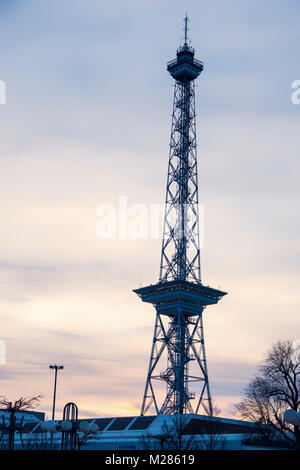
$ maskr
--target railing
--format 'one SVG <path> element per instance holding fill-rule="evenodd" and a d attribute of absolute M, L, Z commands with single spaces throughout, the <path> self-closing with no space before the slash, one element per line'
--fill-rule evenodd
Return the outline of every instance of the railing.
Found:
<path fill-rule="evenodd" d="M 167 63 L 167 67 L 174 65 L 177 63 L 177 59 L 174 59 L 168 62 Z"/>
<path fill-rule="evenodd" d="M 185 43 L 184 45 L 178 48 L 177 52 L 188 51 L 194 53 L 195 53 L 195 49 L 187 44 Z"/>
<path fill-rule="evenodd" d="M 168 68 L 173 66 L 174 65 L 178 64 L 178 65 L 185 62 L 196 65 L 204 67 L 203 66 L 203 62 L 196 59 L 190 59 L 186 57 L 184 58 L 177 59 L 170 60 L 172 61 L 167 62 L 167 66 Z"/>

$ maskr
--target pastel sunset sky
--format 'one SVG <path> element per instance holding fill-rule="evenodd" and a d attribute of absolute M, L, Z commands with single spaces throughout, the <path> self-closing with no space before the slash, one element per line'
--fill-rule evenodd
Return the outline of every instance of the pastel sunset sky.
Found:
<path fill-rule="evenodd" d="M 104 203 L 117 205 L 120 196 L 126 196 L 129 204 L 160 204 L 164 202 L 172 102 L 172 80 L 166 71 L 166 62 L 174 57 L 183 35 L 183 18 L 187 9 L 190 19 L 189 32 L 197 58 L 204 61 L 204 71 L 197 83 L 197 110 L 200 201 L 204 209 L 204 241 L 201 254 L 203 282 L 229 292 L 219 305 L 206 309 L 204 319 L 208 367 L 213 397 L 225 416 L 231 416 L 244 387 L 266 351 L 276 339 L 300 339 L 299 315 L 300 299 L 299 145 L 300 105 L 292 104 L 292 82 L 300 78 L 300 3 L 295 0 L 161 0 L 142 1 L 62 0 L 0 0 L 0 78 L 7 86 L 7 103 L 0 106 L 0 235 L 0 339 L 6 343 L 7 364 L 0 364 L 0 393 L 12 398 L 27 395 L 45 394 L 39 409 L 51 415 L 53 384 L 53 372 L 48 369 L 50 363 L 64 364 L 65 369 L 58 374 L 57 417 L 67 401 L 76 401 L 81 417 L 135 415 L 139 413 L 147 370 L 154 325 L 154 308 L 140 301 L 131 289 L 158 281 L 161 240 L 101 240 L 96 236 L 97 208 Z"/>

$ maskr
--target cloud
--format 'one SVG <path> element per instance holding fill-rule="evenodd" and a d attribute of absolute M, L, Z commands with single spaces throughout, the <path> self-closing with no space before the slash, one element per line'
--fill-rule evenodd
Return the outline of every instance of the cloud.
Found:
<path fill-rule="evenodd" d="M 138 412 L 148 365 L 155 311 L 141 302 L 131 289 L 158 280 L 161 240 L 131 240 L 103 241 L 96 238 L 96 209 L 101 202 L 116 203 L 120 195 L 127 194 L 129 202 L 160 203 L 164 200 L 172 94 L 171 81 L 165 69 L 166 61 L 174 56 L 182 34 L 182 4 L 179 0 L 162 2 L 117 1 L 105 3 L 94 0 L 28 2 L 0 1 L 1 80 L 7 83 L 7 104 L 0 107 L 1 149 L 0 204 L 0 302 L 1 336 L 7 343 L 8 363 L 0 369 L 3 391 L 8 395 L 21 391 L 27 394 L 46 393 L 42 406 L 47 412 L 51 410 L 53 379 L 48 369 L 50 361 L 64 362 L 66 368 L 59 377 L 58 405 L 60 413 L 65 401 L 78 400 L 84 415 L 106 416 Z M 290 102 L 291 82 L 298 78 L 299 5 L 267 0 L 263 4 L 257 0 L 241 2 L 217 0 L 213 3 L 189 1 L 190 34 L 199 59 L 204 59 L 205 67 L 197 86 L 200 200 L 205 206 L 205 237 L 202 255 L 203 282 L 224 288 L 229 293 L 219 305 L 207 308 L 204 314 L 207 354 L 212 391 L 227 412 L 272 341 L 280 337 L 293 337 L 297 334 L 299 302 L 297 279 L 299 272 L 299 169 L 298 148 L 299 108 Z"/>

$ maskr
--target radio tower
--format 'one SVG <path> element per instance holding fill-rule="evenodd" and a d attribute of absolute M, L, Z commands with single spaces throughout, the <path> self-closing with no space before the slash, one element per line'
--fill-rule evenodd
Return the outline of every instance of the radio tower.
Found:
<path fill-rule="evenodd" d="M 207 414 L 212 412 L 212 408 L 205 351 L 202 316 L 204 308 L 208 305 L 216 304 L 226 293 L 203 285 L 201 281 L 198 204 L 198 188 L 196 142 L 195 80 L 203 70 L 203 63 L 194 58 L 194 50 L 190 45 L 188 39 L 188 19 L 186 15 L 184 31 L 184 45 L 177 50 L 177 58 L 167 63 L 167 70 L 175 81 L 167 183 L 164 226 L 159 283 L 134 290 L 144 302 L 152 303 L 157 311 L 148 373 L 141 411 L 141 416 L 154 409 L 157 414 L 169 414 L 198 413 L 201 405 Z M 165 387 L 158 386 L 163 382 Z M 195 401 L 194 407 L 191 400 Z"/>

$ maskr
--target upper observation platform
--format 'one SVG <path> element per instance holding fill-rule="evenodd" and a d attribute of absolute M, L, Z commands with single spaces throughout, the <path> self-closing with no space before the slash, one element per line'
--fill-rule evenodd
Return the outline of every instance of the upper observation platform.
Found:
<path fill-rule="evenodd" d="M 195 50 L 186 43 L 185 41 L 184 45 L 177 50 L 177 58 L 167 63 L 167 69 L 171 76 L 176 80 L 182 82 L 195 80 L 199 76 L 203 69 L 203 62 L 200 61 L 194 58 Z"/>

